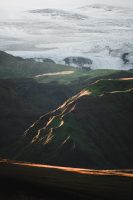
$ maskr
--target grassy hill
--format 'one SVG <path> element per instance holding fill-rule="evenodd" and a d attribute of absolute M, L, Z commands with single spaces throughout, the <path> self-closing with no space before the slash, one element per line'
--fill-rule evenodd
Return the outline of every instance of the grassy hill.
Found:
<path fill-rule="evenodd" d="M 33 59 L 25 59 L 18 57 L 13 56 L 2 51 L 0 51 L 0 78 L 32 78 L 37 75 L 47 73 L 52 73 L 56 72 L 67 71 L 73 69 L 73 68 L 62 65 L 59 65 L 52 62 L 38 62 Z"/>
<path fill-rule="evenodd" d="M 24 78 L 21 78 L 17 79 L 0 79 L 0 135 L 0 149 L 1 149 L 8 146 L 17 140 L 32 123 L 45 113 L 49 112 L 51 110 L 55 109 L 58 105 L 64 101 L 72 95 L 73 95 L 73 91 L 68 87 L 64 85 L 60 85 L 49 83 L 51 84 L 44 84 L 38 83 L 33 79 Z"/>
<path fill-rule="evenodd" d="M 60 165 L 77 167 L 96 168 L 133 168 L 133 153 L 132 141 L 133 137 L 132 133 L 133 127 L 133 120 L 132 115 L 133 111 L 132 107 L 133 101 L 133 80 L 101 80 L 89 86 L 76 95 L 66 101 L 65 103 L 55 110 L 44 115 L 29 128 L 25 133 L 22 139 L 14 147 L 14 151 L 15 159 L 34 162 L 51 164 L 54 165 Z"/>

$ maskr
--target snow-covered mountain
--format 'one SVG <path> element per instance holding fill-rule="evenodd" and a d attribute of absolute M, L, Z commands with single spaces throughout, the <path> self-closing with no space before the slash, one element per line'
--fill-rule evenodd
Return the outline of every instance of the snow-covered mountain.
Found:
<path fill-rule="evenodd" d="M 133 10 L 129 8 L 111 6 L 104 4 L 93 4 L 67 10 L 47 8 L 41 9 L 36 9 L 23 12 L 17 12 L 14 14 L 8 14 L 4 13 L 0 19 L 0 49 L 8 52 L 14 55 L 18 55 L 23 57 L 42 58 L 49 58 L 53 59 L 58 63 L 64 63 L 64 59 L 70 57 L 83 57 L 92 60 L 91 68 L 101 68 L 124 69 L 133 68 Z"/>

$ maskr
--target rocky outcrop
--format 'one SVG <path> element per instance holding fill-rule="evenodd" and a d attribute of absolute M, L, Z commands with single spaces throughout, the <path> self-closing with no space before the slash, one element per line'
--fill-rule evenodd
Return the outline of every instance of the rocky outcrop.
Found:
<path fill-rule="evenodd" d="M 88 67 L 89 69 L 92 64 L 94 62 L 90 59 L 83 57 L 68 57 L 64 59 L 65 64 L 67 65 L 74 66 L 72 65 L 76 66 L 75 65 L 78 67 L 82 68 L 86 67 L 87 68 Z"/>
<path fill-rule="evenodd" d="M 133 67 L 133 52 L 124 52 L 121 56 L 121 58 L 123 62 L 124 65 L 129 66 L 130 66 L 131 70 Z"/>
<path fill-rule="evenodd" d="M 128 57 L 129 53 L 123 53 L 121 57 L 123 61 L 124 65 L 125 64 L 129 63 L 129 61 Z"/>

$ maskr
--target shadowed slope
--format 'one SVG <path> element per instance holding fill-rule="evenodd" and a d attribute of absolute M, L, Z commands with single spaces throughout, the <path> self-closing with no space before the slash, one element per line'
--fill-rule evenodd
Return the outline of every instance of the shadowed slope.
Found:
<path fill-rule="evenodd" d="M 133 121 L 132 117 L 133 109 L 132 111 L 133 97 L 133 80 L 100 80 L 91 85 L 87 88 L 68 100 L 61 106 L 57 109 L 43 116 L 26 131 L 22 139 L 14 149 L 15 158 L 23 160 L 31 161 L 55 165 L 60 165 L 77 167 L 110 168 L 133 168 L 133 156 L 132 137 Z"/>

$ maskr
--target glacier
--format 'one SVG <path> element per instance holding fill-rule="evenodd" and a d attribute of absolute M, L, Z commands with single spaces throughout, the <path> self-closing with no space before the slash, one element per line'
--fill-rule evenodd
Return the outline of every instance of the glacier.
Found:
<path fill-rule="evenodd" d="M 6 11 L 0 14 L 0 49 L 16 56 L 20 56 L 26 58 L 32 58 L 39 59 L 48 58 L 54 60 L 56 63 L 65 64 L 63 60 L 67 57 L 84 57 L 92 60 L 92 69 L 118 69 L 127 70 L 133 68 L 133 9 L 124 7 L 112 6 L 104 4 L 90 4 L 92 5 L 87 5 L 73 9 L 62 9 L 46 8 L 12 12 Z M 123 62 L 123 55 L 126 55 L 127 62 Z"/>

